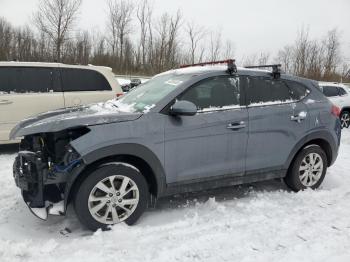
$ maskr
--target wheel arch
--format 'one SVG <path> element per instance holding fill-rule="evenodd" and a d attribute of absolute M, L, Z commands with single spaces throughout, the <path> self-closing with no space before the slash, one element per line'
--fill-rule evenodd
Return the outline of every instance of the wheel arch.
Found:
<path fill-rule="evenodd" d="M 123 162 L 134 166 L 139 169 L 142 174 L 144 175 L 146 180 L 150 187 L 150 193 L 156 196 L 156 197 L 162 195 L 165 189 L 166 183 L 165 175 L 163 167 L 157 156 L 149 149 L 142 145 L 136 144 L 120 144 L 115 146 L 111 146 L 94 151 L 82 157 L 85 166 L 78 172 L 72 174 L 67 181 L 65 191 L 65 207 L 69 203 L 80 185 L 89 174 L 95 170 L 101 165 L 106 163 Z"/>
<path fill-rule="evenodd" d="M 335 159 L 336 155 L 336 151 L 332 148 L 331 135 L 329 134 L 325 131 L 320 131 L 309 135 L 300 141 L 299 142 L 293 149 L 289 156 L 289 157 L 285 166 L 286 169 L 289 169 L 294 160 L 297 156 L 301 150 L 310 145 L 317 145 L 321 147 L 324 151 L 327 157 L 327 164 L 328 166 L 332 165 Z"/>
<path fill-rule="evenodd" d="M 350 113 L 350 106 L 345 106 L 347 107 L 343 107 L 341 110 L 341 114 L 342 113 L 345 111 L 349 113 Z"/>

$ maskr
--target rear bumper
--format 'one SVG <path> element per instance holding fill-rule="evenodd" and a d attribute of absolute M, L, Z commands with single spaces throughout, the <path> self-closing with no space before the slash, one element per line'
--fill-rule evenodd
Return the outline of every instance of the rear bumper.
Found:
<path fill-rule="evenodd" d="M 341 123 L 339 119 L 336 119 L 336 121 L 334 129 L 334 135 L 335 143 L 331 143 L 332 157 L 331 161 L 329 165 L 329 166 L 333 165 L 336 160 L 338 155 L 341 142 L 341 134 L 342 130 L 341 127 Z"/>

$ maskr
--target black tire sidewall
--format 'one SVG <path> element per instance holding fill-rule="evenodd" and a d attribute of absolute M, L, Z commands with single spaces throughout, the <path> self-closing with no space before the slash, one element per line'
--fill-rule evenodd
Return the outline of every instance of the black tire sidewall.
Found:
<path fill-rule="evenodd" d="M 126 224 L 131 225 L 135 223 L 143 213 L 146 210 L 149 197 L 149 193 L 148 186 L 146 180 L 138 170 L 127 164 L 119 163 L 115 163 L 109 164 L 102 165 L 94 171 L 90 173 L 87 177 L 81 184 L 79 188 L 75 194 L 74 205 L 75 211 L 78 217 L 82 224 L 91 230 L 95 231 L 100 228 L 103 230 L 108 229 L 110 225 L 103 224 L 95 220 L 90 213 L 88 206 L 88 201 L 89 195 L 94 186 L 100 181 L 109 176 L 116 175 L 120 175 L 125 176 L 133 180 L 136 184 L 139 190 L 139 201 L 137 206 L 133 213 L 124 221 Z"/>
<path fill-rule="evenodd" d="M 326 154 L 325 153 L 321 147 L 317 145 L 310 145 L 300 151 L 294 160 L 290 169 L 289 170 L 285 179 L 286 184 L 293 190 L 296 191 L 304 190 L 308 188 L 315 189 L 317 189 L 322 183 L 325 177 L 327 170 L 328 163 Z M 314 185 L 310 187 L 307 187 L 302 184 L 299 177 L 299 169 L 302 161 L 306 155 L 310 154 L 311 153 L 316 153 L 320 155 L 322 159 L 323 163 L 323 171 L 321 176 L 318 182 Z"/>

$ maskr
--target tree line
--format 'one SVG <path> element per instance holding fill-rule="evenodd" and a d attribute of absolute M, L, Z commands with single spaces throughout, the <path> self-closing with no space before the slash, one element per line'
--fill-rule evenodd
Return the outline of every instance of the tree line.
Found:
<path fill-rule="evenodd" d="M 87 64 L 102 65 L 112 67 L 114 72 L 120 74 L 133 74 L 152 75 L 184 64 L 225 59 L 234 57 L 234 43 L 229 39 L 225 39 L 222 35 L 221 30 L 211 30 L 184 18 L 180 9 L 174 14 L 165 13 L 155 16 L 153 3 L 148 0 L 107 0 L 106 25 L 104 32 L 80 30 L 76 27 L 82 0 L 40 0 L 31 22 L 35 26 L 14 27 L 4 18 L 0 18 L 0 60 L 38 61 L 51 62 L 55 61 L 73 64 Z M 340 48 L 340 36 L 338 30 L 332 29 L 322 40 L 311 40 L 307 30 L 301 30 L 293 44 L 283 47 L 273 59 L 268 52 L 242 58 L 242 65 L 265 64 L 271 62 L 282 63 L 283 68 L 286 72 L 319 80 L 337 80 L 350 78 L 349 65 L 343 64 Z"/>

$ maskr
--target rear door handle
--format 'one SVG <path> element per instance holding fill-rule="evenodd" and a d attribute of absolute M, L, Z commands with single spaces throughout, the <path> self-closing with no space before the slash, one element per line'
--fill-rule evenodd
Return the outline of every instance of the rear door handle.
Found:
<path fill-rule="evenodd" d="M 0 100 L 0 105 L 6 105 L 11 104 L 14 102 L 7 100 Z"/>
<path fill-rule="evenodd" d="M 227 126 L 228 129 L 235 130 L 241 129 L 246 127 L 246 125 L 244 121 L 240 121 L 240 122 L 233 123 L 229 123 Z"/>
<path fill-rule="evenodd" d="M 304 112 L 302 112 L 297 115 L 291 116 L 291 120 L 294 121 L 299 122 L 299 123 L 306 118 L 306 113 Z"/>

